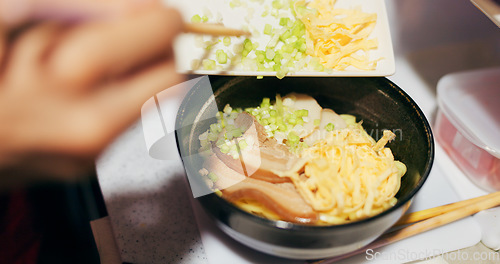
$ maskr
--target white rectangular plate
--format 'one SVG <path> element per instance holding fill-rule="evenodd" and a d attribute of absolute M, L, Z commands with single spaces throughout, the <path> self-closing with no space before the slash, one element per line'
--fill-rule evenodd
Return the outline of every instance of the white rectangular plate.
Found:
<path fill-rule="evenodd" d="M 246 26 L 252 31 L 261 32 L 258 36 L 254 34 L 251 38 L 252 42 L 259 42 L 259 49 L 263 49 L 269 41 L 270 36 L 263 34 L 265 24 L 269 23 L 274 26 L 279 21 L 270 15 L 266 17 L 261 16 L 267 6 L 271 7 L 272 0 L 264 0 L 263 4 L 250 0 L 239 0 L 246 3 L 247 7 L 230 7 L 230 0 L 188 0 L 178 1 L 168 0 L 167 4 L 178 8 L 187 22 L 195 15 L 211 14 L 209 22 L 221 18 L 223 24 L 227 27 L 240 29 Z M 344 8 L 360 8 L 364 12 L 377 14 L 377 22 L 373 32 L 369 38 L 376 38 L 379 44 L 378 49 L 369 51 L 370 60 L 381 58 L 375 70 L 363 71 L 350 67 L 344 71 L 323 72 L 311 71 L 299 71 L 287 74 L 290 76 L 388 76 L 394 74 L 395 70 L 394 56 L 386 9 L 384 0 L 338 0 L 335 7 Z M 231 37 L 231 46 L 226 47 L 221 43 L 214 46 L 210 51 L 196 44 L 201 39 L 192 34 L 182 34 L 177 40 L 174 46 L 177 70 L 182 73 L 210 75 L 233 75 L 256 76 L 275 76 L 276 72 L 272 71 L 266 72 L 244 70 L 241 65 L 231 68 L 228 63 L 223 69 L 213 70 L 192 70 L 192 60 L 215 59 L 215 51 L 220 48 L 233 53 L 233 45 L 244 42 L 244 37 Z M 203 36 L 204 42 L 214 38 L 208 36 Z"/>

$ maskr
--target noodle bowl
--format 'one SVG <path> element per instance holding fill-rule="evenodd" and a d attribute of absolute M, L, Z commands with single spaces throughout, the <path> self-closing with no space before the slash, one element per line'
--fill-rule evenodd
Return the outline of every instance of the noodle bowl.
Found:
<path fill-rule="evenodd" d="M 381 140 L 384 128 L 393 132 L 398 136 L 388 145 L 395 159 L 400 161 L 406 165 L 407 171 L 401 179 L 401 184 L 395 196 L 397 203 L 378 214 L 358 220 L 337 224 L 313 224 L 307 222 L 266 218 L 247 211 L 215 193 L 197 197 L 195 201 L 203 208 L 218 227 L 229 236 L 249 247 L 272 255 L 295 259 L 315 259 L 336 256 L 355 250 L 368 244 L 388 229 L 404 214 L 413 198 L 425 182 L 432 166 L 434 151 L 432 132 L 424 115 L 414 101 L 396 85 L 385 78 L 306 78 L 296 77 L 279 80 L 275 78 L 235 77 L 210 76 L 211 88 L 209 92 L 201 87 L 195 87 L 188 93 L 179 110 L 176 123 L 176 135 L 179 149 L 187 176 L 193 190 L 194 177 L 200 178 L 199 172 L 205 163 L 196 156 L 201 146 L 199 136 L 206 132 L 214 122 L 206 122 L 216 114 L 211 111 L 211 105 L 215 104 L 220 111 L 229 103 L 231 107 L 244 109 L 254 107 L 260 104 L 263 98 L 273 98 L 278 94 L 286 95 L 291 93 L 306 94 L 316 99 L 323 108 L 333 109 L 339 113 L 348 113 L 363 121 L 362 126 L 376 140 Z M 303 219 L 313 219 L 308 213 L 305 201 L 300 195 L 298 200 L 295 193 L 285 188 L 294 184 L 274 174 L 258 174 L 267 180 L 275 180 L 284 187 L 278 190 L 284 195 L 289 195 L 295 213 L 300 213 Z M 250 177 L 248 182 L 244 182 L 248 188 L 275 188 L 269 181 L 264 187 L 254 184 L 256 180 Z M 263 154 L 274 151 L 281 151 L 280 145 L 264 149 Z M 298 158 L 289 157 L 290 162 L 287 166 L 299 165 Z M 248 198 L 249 206 L 254 205 L 256 201 Z M 278 167 L 283 165 L 272 161 L 271 166 Z M 237 192 L 231 187 L 224 190 Z M 240 172 L 232 174 L 235 178 Z M 225 167 L 235 171 L 224 163 Z M 306 143 L 309 147 L 315 144 Z"/>

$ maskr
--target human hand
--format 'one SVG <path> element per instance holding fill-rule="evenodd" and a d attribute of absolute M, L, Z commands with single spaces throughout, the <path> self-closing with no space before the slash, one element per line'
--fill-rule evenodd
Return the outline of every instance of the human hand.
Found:
<path fill-rule="evenodd" d="M 72 1 L 64 0 L 0 0 L 0 23 L 5 24 L 11 27 L 33 20 L 55 19 L 62 20 L 71 21 L 87 19 L 105 18 L 115 17 L 145 5 L 157 1 L 155 0 L 70 0 Z"/>
<path fill-rule="evenodd" d="M 53 179 L 67 179 L 81 175 L 94 164 L 95 157 L 118 135 L 139 117 L 142 104 L 153 95 L 183 80 L 175 71 L 172 47 L 172 41 L 182 28 L 181 18 L 177 12 L 154 3 L 134 11 L 108 19 L 89 19 L 72 25 L 51 21 L 35 24 L 13 35 L 5 33 L 0 36 L 7 44 L 3 49 L 5 55 L 0 62 L 0 184 L 5 186 L 49 176 Z"/>

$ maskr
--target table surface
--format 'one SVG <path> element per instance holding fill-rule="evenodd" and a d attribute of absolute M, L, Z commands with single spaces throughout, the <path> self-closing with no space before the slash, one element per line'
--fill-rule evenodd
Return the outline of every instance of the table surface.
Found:
<path fill-rule="evenodd" d="M 184 177 L 184 172 L 180 159 L 166 161 L 153 159 L 148 155 L 140 121 L 121 135 L 102 155 L 97 162 L 97 171 L 99 181 L 120 253 L 123 261 L 134 263 L 208 263 L 200 237 L 190 202 L 189 192 Z M 396 74 L 388 78 L 407 92 L 417 103 L 432 124 L 436 108 L 436 83 L 443 75 L 454 72 L 500 65 L 500 30 L 468 1 L 440 0 L 408 0 L 404 1 L 386 0 L 396 57 Z M 489 252 L 484 246 L 477 245 L 464 250 Z M 447 258 L 447 263 L 461 263 L 460 261 Z"/>

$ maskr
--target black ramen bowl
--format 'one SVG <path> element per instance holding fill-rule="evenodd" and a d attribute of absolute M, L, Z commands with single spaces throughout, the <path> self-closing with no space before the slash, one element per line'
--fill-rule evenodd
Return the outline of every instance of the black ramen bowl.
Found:
<path fill-rule="evenodd" d="M 401 187 L 395 198 L 399 199 L 395 206 L 375 216 L 351 223 L 328 226 L 313 226 L 265 219 L 242 210 L 213 193 L 201 196 L 196 199 L 225 233 L 247 246 L 272 255 L 295 259 L 316 259 L 341 255 L 358 249 L 370 243 L 393 225 L 407 210 L 413 198 L 425 182 L 431 169 L 434 157 L 434 143 L 431 129 L 424 115 L 415 102 L 395 84 L 385 78 L 310 78 L 288 77 L 281 80 L 271 77 L 258 80 L 254 77 L 210 77 L 211 89 L 207 89 L 205 84 L 196 86 L 188 93 L 179 110 L 176 122 L 176 134 L 179 150 L 192 188 L 193 175 L 197 175 L 202 163 L 195 155 L 200 147 L 198 138 L 214 121 L 215 108 L 222 109 L 228 102 L 233 107 L 254 107 L 260 104 L 263 97 L 274 98 L 276 94 L 285 95 L 292 92 L 307 94 L 315 98 L 322 107 L 330 108 L 338 113 L 355 115 L 358 120 L 363 120 L 363 128 L 377 140 L 382 136 L 383 129 L 392 130 L 398 138 L 388 144 L 396 159 L 407 165 L 407 172 L 402 179 Z"/>

